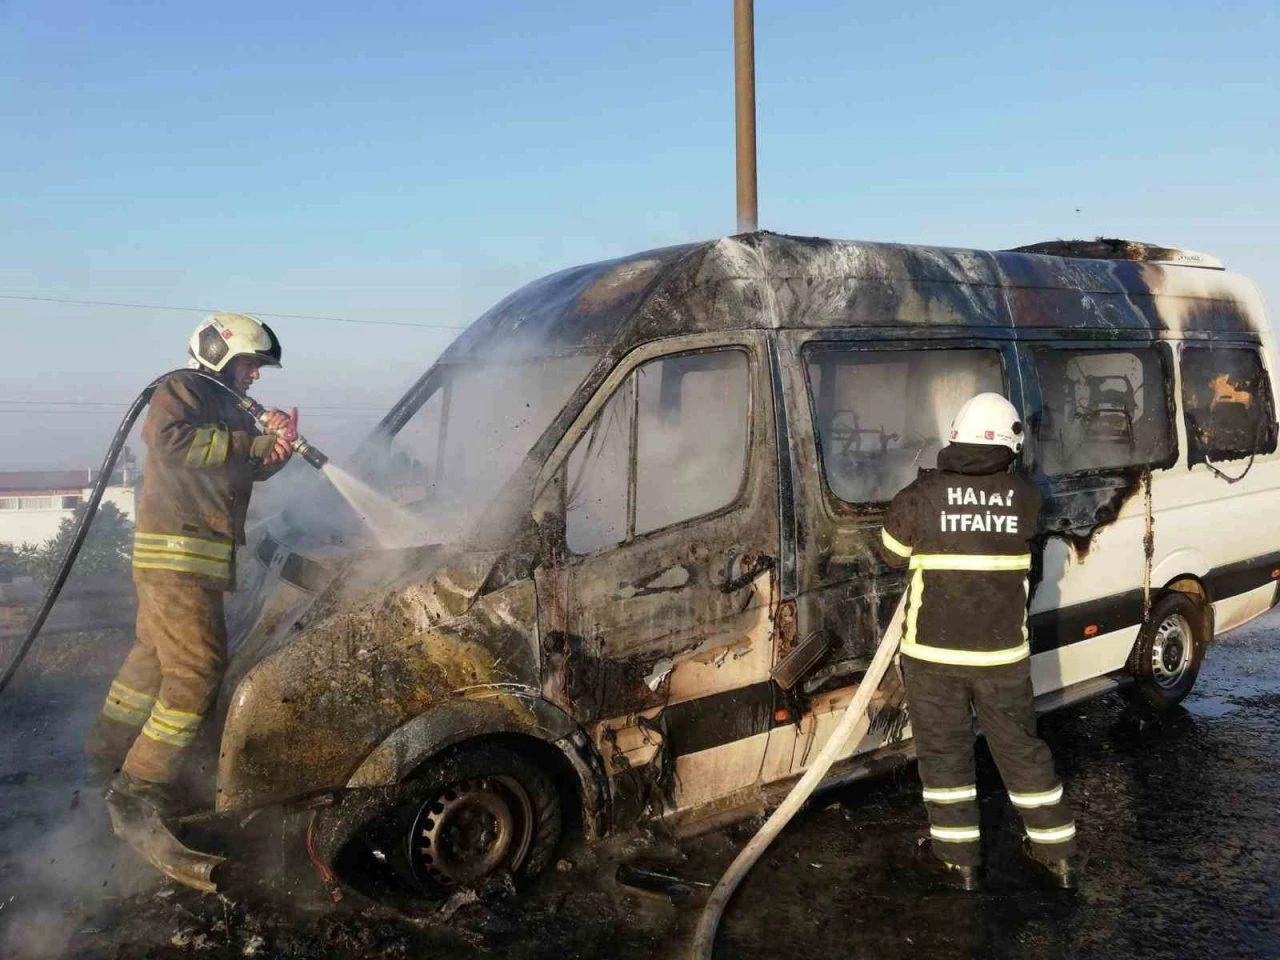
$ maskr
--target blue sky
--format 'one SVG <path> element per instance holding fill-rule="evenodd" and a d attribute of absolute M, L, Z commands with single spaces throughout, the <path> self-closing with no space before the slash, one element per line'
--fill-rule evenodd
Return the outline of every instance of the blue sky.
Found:
<path fill-rule="evenodd" d="M 193 3 L 0 0 L 0 295 L 55 297 L 461 325 L 525 280 L 573 264 L 734 231 L 731 2 L 548 3 Z M 1280 123 L 1280 5 L 1143 3 L 858 5 L 820 0 L 756 1 L 761 226 L 780 232 L 995 248 L 1063 236 L 1119 235 L 1211 251 L 1258 282 L 1273 309 L 1280 309 Z M 124 405 L 154 374 L 178 364 L 197 314 L 0 300 L 9 368 L 0 389 L 0 469 L 96 463 L 115 426 L 110 406 L 81 415 L 69 401 Z M 265 376 L 258 397 L 301 406 L 309 437 L 342 450 L 449 341 L 451 330 L 279 319 L 288 369 Z"/>

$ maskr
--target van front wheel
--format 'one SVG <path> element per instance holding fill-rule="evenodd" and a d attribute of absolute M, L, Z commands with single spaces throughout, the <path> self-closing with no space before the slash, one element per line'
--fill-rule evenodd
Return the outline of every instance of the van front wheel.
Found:
<path fill-rule="evenodd" d="M 434 898 L 454 889 L 473 886 L 492 876 L 507 872 L 516 882 L 532 880 L 547 867 L 561 835 L 560 797 L 553 779 L 538 765 L 502 744 L 478 744 L 458 746 L 425 765 L 405 786 L 411 799 L 400 807 L 401 834 L 399 856 L 402 872 L 421 893 Z"/>
<path fill-rule="evenodd" d="M 1207 641 L 1204 613 L 1199 604 L 1188 594 L 1174 591 L 1165 594 L 1152 607 L 1150 618 L 1140 633 L 1130 660 L 1130 668 L 1135 677 L 1134 692 L 1137 698 L 1156 709 L 1166 709 L 1179 703 L 1189 694 L 1195 683 L 1202 662 Z"/>

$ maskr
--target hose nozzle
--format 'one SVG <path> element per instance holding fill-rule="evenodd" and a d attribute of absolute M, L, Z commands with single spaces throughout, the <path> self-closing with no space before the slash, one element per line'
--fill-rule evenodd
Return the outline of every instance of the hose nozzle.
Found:
<path fill-rule="evenodd" d="M 330 460 L 325 454 L 305 440 L 302 436 L 298 436 L 293 445 L 295 453 L 301 455 L 303 459 L 318 470 L 322 469 Z"/>
<path fill-rule="evenodd" d="M 294 452 L 299 455 L 308 463 L 318 470 L 322 469 L 330 459 L 301 435 L 297 435 L 292 444 Z M 238 400 L 239 405 L 247 412 L 265 429 L 266 425 L 266 417 L 268 412 L 265 407 L 247 396 L 240 396 Z"/>

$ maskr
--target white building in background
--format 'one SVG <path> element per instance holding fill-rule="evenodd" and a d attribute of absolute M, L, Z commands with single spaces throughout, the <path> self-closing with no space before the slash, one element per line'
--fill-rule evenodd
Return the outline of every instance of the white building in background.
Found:
<path fill-rule="evenodd" d="M 89 498 L 99 472 L 89 469 L 64 471 L 0 472 L 0 543 L 18 547 L 25 543 L 40 544 L 56 536 L 63 520 L 73 515 L 77 506 Z M 104 494 L 103 503 L 112 503 L 132 522 L 135 517 L 135 477 L 128 468 L 116 473 Z"/>

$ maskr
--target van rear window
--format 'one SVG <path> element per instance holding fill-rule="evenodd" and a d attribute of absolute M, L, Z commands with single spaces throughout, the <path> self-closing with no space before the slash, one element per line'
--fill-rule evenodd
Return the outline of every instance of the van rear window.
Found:
<path fill-rule="evenodd" d="M 1171 416 L 1171 377 L 1162 347 L 1143 347 L 1126 350 L 1039 348 L 1033 352 L 1044 405 L 1034 431 L 1040 468 L 1046 476 L 1138 466 L 1167 465 L 1177 456 Z"/>
<path fill-rule="evenodd" d="M 1257 351 L 1249 348 L 1201 348 L 1187 345 L 1182 354 L 1183 399 L 1188 440 L 1189 464 L 1226 461 L 1273 452 L 1276 448 L 1276 430 L 1273 400 L 1267 375 Z"/>
<path fill-rule="evenodd" d="M 838 498 L 852 504 L 885 503 L 916 478 L 920 467 L 935 468 L 937 452 L 946 444 L 952 418 L 964 402 L 979 392 L 1005 393 L 1003 369 L 999 351 L 986 349 L 938 349 L 907 351 L 875 351 L 848 344 L 812 344 L 804 352 L 813 412 L 828 487 Z"/>

